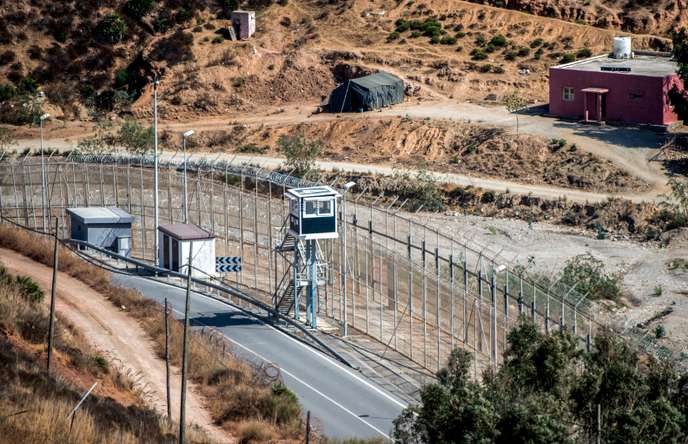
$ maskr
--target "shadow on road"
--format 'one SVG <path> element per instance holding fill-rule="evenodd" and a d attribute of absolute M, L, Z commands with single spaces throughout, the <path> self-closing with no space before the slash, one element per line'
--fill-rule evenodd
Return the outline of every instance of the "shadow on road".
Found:
<path fill-rule="evenodd" d="M 207 327 L 219 327 L 242 326 L 259 326 L 263 324 L 253 317 L 240 312 L 222 312 L 218 313 L 204 313 L 190 318 L 190 326 Z"/>
<path fill-rule="evenodd" d="M 637 126 L 599 126 L 592 124 L 585 125 L 577 122 L 557 120 L 552 124 L 556 128 L 567 129 L 577 135 L 596 139 L 602 142 L 618 146 L 624 148 L 637 149 L 658 148 L 666 141 L 667 135 L 653 131 L 650 129 Z"/>

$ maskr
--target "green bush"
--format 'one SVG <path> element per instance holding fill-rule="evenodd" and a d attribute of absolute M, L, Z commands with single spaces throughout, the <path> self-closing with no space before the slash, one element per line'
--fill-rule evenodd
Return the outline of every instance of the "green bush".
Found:
<path fill-rule="evenodd" d="M 522 47 L 518 49 L 517 55 L 521 57 L 527 57 L 530 53 L 530 48 L 526 47 Z"/>
<path fill-rule="evenodd" d="M 316 159 L 322 150 L 322 142 L 318 140 L 309 140 L 303 134 L 298 134 L 293 136 L 281 135 L 278 140 L 278 146 L 280 151 L 285 155 L 286 159 L 285 165 L 286 169 L 292 171 L 292 174 L 299 177 L 303 177 L 314 169 Z"/>
<path fill-rule="evenodd" d="M 400 35 L 401 34 L 397 31 L 392 31 L 387 37 L 387 41 L 390 42 L 399 39 Z"/>
<path fill-rule="evenodd" d="M 154 4 L 154 0 L 128 0 L 124 7 L 124 11 L 131 17 L 139 19 L 150 13 L 153 8 Z"/>
<path fill-rule="evenodd" d="M 506 37 L 500 34 L 496 34 L 498 35 L 493 36 L 489 43 L 496 47 L 503 47 L 507 44 L 507 40 Z"/>
<path fill-rule="evenodd" d="M 588 58 L 592 56 L 592 51 L 588 48 L 581 48 L 576 54 L 576 58 L 580 59 L 583 58 Z"/>
<path fill-rule="evenodd" d="M 492 72 L 496 74 L 504 74 L 505 72 L 504 68 L 501 66 L 497 65 L 493 67 Z"/>
<path fill-rule="evenodd" d="M 406 31 L 410 29 L 411 25 L 409 21 L 399 18 L 395 23 L 396 28 L 396 32 L 401 33 Z"/>
<path fill-rule="evenodd" d="M 422 36 L 422 33 L 418 31 L 412 31 L 410 35 L 410 38 L 418 38 L 418 37 Z"/>
<path fill-rule="evenodd" d="M 117 43 L 123 40 L 127 30 L 127 26 L 122 17 L 115 13 L 113 13 L 105 16 L 97 23 L 95 31 L 97 38 L 102 41 L 108 43 Z"/>
<path fill-rule="evenodd" d="M 466 35 L 466 33 L 462 31 L 460 31 L 455 34 L 455 37 L 458 39 L 464 38 Z"/>
<path fill-rule="evenodd" d="M 215 44 L 219 44 L 224 42 L 224 37 L 220 35 L 215 35 L 217 36 L 214 36 L 211 42 L 211 43 Z"/>
<path fill-rule="evenodd" d="M 298 400 L 295 394 L 284 385 L 279 383 L 272 386 L 272 395 L 271 400 L 273 413 L 272 417 L 278 425 L 287 424 L 300 416 L 301 410 Z"/>
<path fill-rule="evenodd" d="M 482 73 L 488 73 L 492 71 L 493 67 L 491 64 L 483 64 L 485 65 L 481 65 L 478 70 Z"/>
<path fill-rule="evenodd" d="M 540 60 L 543 53 L 544 52 L 542 48 L 541 47 L 537 49 L 534 55 L 534 59 L 536 60 Z"/>
<path fill-rule="evenodd" d="M 656 339 L 660 339 L 666 336 L 666 331 L 665 327 L 661 324 L 658 324 L 655 329 L 655 335 Z"/>
<path fill-rule="evenodd" d="M 457 40 L 455 37 L 451 36 L 445 36 L 441 38 L 440 43 L 444 45 L 452 45 L 456 44 Z"/>
<path fill-rule="evenodd" d="M 11 99 L 15 97 L 17 93 L 16 89 L 11 85 L 7 84 L 0 84 L 0 102 L 3 102 Z"/>
<path fill-rule="evenodd" d="M 430 42 L 432 44 L 439 44 L 441 40 L 439 35 L 436 35 L 431 37 Z"/>
<path fill-rule="evenodd" d="M 539 38 L 536 39 L 530 43 L 530 48 L 534 49 L 543 45 L 543 39 Z"/>
<path fill-rule="evenodd" d="M 485 46 L 487 43 L 487 41 L 484 35 L 482 34 L 478 34 L 475 39 L 474 41 L 475 45 L 480 46 Z"/>
<path fill-rule="evenodd" d="M 566 53 L 561 57 L 560 62 L 560 64 L 565 64 L 570 63 L 575 61 L 576 59 L 574 55 L 570 53 Z"/>
<path fill-rule="evenodd" d="M 567 261 L 559 280 L 570 287 L 575 286 L 576 290 L 579 294 L 587 294 L 588 299 L 594 300 L 601 299 L 617 300 L 621 293 L 620 285 L 617 277 L 610 274 L 606 273 L 603 262 L 588 254 L 584 254 L 572 258 Z"/>
<path fill-rule="evenodd" d="M 117 142 L 130 152 L 139 153 L 147 153 L 152 147 L 152 127 L 145 128 L 138 123 L 132 120 L 126 120 L 121 126 L 118 132 L 117 138 Z"/>
<path fill-rule="evenodd" d="M 475 48 L 471 51 L 470 55 L 472 56 L 472 60 L 478 61 L 487 59 L 488 57 L 487 53 L 482 49 L 480 48 Z"/>
<path fill-rule="evenodd" d="M 512 61 L 516 60 L 518 53 L 515 51 L 509 50 L 504 53 L 504 59 L 508 61 Z"/>
<path fill-rule="evenodd" d="M 20 293 L 23 298 L 32 303 L 38 303 L 42 302 L 44 298 L 44 294 L 42 290 L 38 284 L 29 277 L 23 276 L 16 276 L 15 281 Z"/>

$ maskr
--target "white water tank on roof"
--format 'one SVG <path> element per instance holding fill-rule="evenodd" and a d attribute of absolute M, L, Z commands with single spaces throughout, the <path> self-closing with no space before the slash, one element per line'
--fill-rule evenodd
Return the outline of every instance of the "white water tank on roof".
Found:
<path fill-rule="evenodd" d="M 612 54 L 613 58 L 620 59 L 627 59 L 632 57 L 632 44 L 631 37 L 615 37 L 613 40 L 613 50 Z"/>

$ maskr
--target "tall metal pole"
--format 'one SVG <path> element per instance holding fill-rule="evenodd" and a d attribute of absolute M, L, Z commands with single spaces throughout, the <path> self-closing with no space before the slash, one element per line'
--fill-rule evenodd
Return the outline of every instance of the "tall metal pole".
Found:
<path fill-rule="evenodd" d="M 340 318 L 342 321 L 341 333 L 344 338 L 348 335 L 347 314 L 347 271 L 348 266 L 347 261 L 347 220 L 346 199 L 346 195 L 349 189 L 356 184 L 353 182 L 349 182 L 344 185 L 344 189 L 342 195 L 342 262 L 341 279 L 343 283 L 341 301 L 340 305 L 342 312 Z"/>
<path fill-rule="evenodd" d="M 187 383 L 186 377 L 188 362 L 188 337 L 189 321 L 190 299 L 192 264 L 192 257 L 193 243 L 189 242 L 189 254 L 187 268 L 187 280 L 185 304 L 184 324 L 183 333 L 183 347 L 182 366 L 181 385 L 180 406 L 179 429 L 179 444 L 184 444 L 186 395 Z"/>
<path fill-rule="evenodd" d="M 49 377 L 52 369 L 52 357 L 54 337 L 54 332 L 56 293 L 56 282 L 58 267 L 58 237 L 59 221 L 56 217 L 55 224 L 55 237 L 53 257 L 53 271 L 51 289 L 50 315 L 49 322 L 48 346 L 47 367 L 47 371 Z"/>
<path fill-rule="evenodd" d="M 159 82 L 157 73 L 154 73 L 153 82 L 153 140 L 154 162 L 154 234 L 155 232 L 154 241 L 154 256 L 155 258 L 154 263 L 157 268 L 159 265 L 159 241 L 157 233 L 159 222 L 158 193 L 158 147 L 157 124 L 157 86 Z"/>
<path fill-rule="evenodd" d="M 46 206 L 47 197 L 46 199 L 46 189 L 47 187 L 45 169 L 44 149 L 43 134 L 43 121 L 49 117 L 49 114 L 44 114 L 39 117 L 40 127 L 40 142 L 41 164 L 41 184 L 42 216 L 42 228 L 45 233 L 47 229 Z"/>

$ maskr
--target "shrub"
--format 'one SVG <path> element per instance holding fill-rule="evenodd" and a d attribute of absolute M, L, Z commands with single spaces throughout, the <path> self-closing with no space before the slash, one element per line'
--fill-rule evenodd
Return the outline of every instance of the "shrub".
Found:
<path fill-rule="evenodd" d="M 6 84 L 0 84 L 0 102 L 1 102 L 12 99 L 16 95 L 17 91 L 16 90 L 12 85 Z"/>
<path fill-rule="evenodd" d="M 215 44 L 219 44 L 224 42 L 224 37 L 220 35 L 215 35 L 211 41 L 211 43 Z"/>
<path fill-rule="evenodd" d="M 618 299 L 621 293 L 619 282 L 617 277 L 606 273 L 603 262 L 588 254 L 584 254 L 572 258 L 567 261 L 560 278 L 561 282 L 571 287 L 576 286 L 576 291 L 580 294 L 587 294 L 589 299 L 605 299 L 614 300 Z"/>
<path fill-rule="evenodd" d="M 445 36 L 441 38 L 440 43 L 444 45 L 451 45 L 456 44 L 457 40 L 455 37 L 449 36 Z"/>
<path fill-rule="evenodd" d="M 400 18 L 395 22 L 396 30 L 399 34 L 400 33 L 404 32 L 410 29 L 410 24 L 411 23 L 406 20 Z"/>
<path fill-rule="evenodd" d="M 237 439 L 238 444 L 253 444 L 257 443 L 274 442 L 275 434 L 271 427 L 267 423 L 260 421 L 252 420 L 239 423 L 237 427 Z"/>
<path fill-rule="evenodd" d="M 491 64 L 484 64 L 479 67 L 479 72 L 483 73 L 487 73 L 492 71 L 493 67 Z"/>
<path fill-rule="evenodd" d="M 521 47 L 520 49 L 519 47 L 517 54 L 521 57 L 527 57 L 530 53 L 530 48 L 526 47 Z"/>
<path fill-rule="evenodd" d="M 493 36 L 489 43 L 496 47 L 503 47 L 507 44 L 507 40 L 506 37 L 500 34 L 496 34 L 498 35 Z"/>
<path fill-rule="evenodd" d="M 487 42 L 485 36 L 482 34 L 478 34 L 475 39 L 474 41 L 475 45 L 480 46 L 485 46 Z"/>
<path fill-rule="evenodd" d="M 154 0 L 128 0 L 124 7 L 124 11 L 131 17 L 139 19 L 150 13 L 153 8 L 154 4 Z"/>
<path fill-rule="evenodd" d="M 435 35 L 431 37 L 430 42 L 432 44 L 438 44 L 442 41 L 441 40 L 439 36 L 440 35 Z"/>
<path fill-rule="evenodd" d="M 592 56 L 592 51 L 588 48 L 581 48 L 576 54 L 576 58 L 580 59 L 583 58 L 588 58 Z"/>
<path fill-rule="evenodd" d="M 504 52 L 504 56 L 505 60 L 509 61 L 513 61 L 516 60 L 517 56 L 518 55 L 516 51 L 510 51 L 512 50 Z"/>
<path fill-rule="evenodd" d="M 418 31 L 412 31 L 410 35 L 410 38 L 417 38 L 423 35 Z"/>
<path fill-rule="evenodd" d="M 243 87 L 245 83 L 245 78 L 241 77 L 235 77 L 232 81 L 232 86 L 235 88 L 239 89 Z"/>
<path fill-rule="evenodd" d="M 268 152 L 270 147 L 266 146 L 261 146 L 251 143 L 247 144 L 240 145 L 237 149 L 237 152 L 242 153 L 252 153 L 263 154 Z"/>
<path fill-rule="evenodd" d="M 397 31 L 392 31 L 387 37 L 387 41 L 390 42 L 399 39 L 400 35 L 401 34 Z"/>
<path fill-rule="evenodd" d="M 152 148 L 152 127 L 145 128 L 135 121 L 128 120 L 123 123 L 118 132 L 117 141 L 126 149 L 131 152 L 138 153 L 145 153 Z"/>
<path fill-rule="evenodd" d="M 543 39 L 539 38 L 537 38 L 530 43 L 530 48 L 534 48 L 532 49 L 539 47 L 543 45 Z"/>
<path fill-rule="evenodd" d="M 286 157 L 285 167 L 289 170 L 293 170 L 292 174 L 300 177 L 304 176 L 314 169 L 315 165 L 315 160 L 322 150 L 322 142 L 318 140 L 308 140 L 303 134 L 299 134 L 292 136 L 282 135 L 278 140 L 278 145 L 279 149 Z"/>
<path fill-rule="evenodd" d="M 543 53 L 544 52 L 542 48 L 538 48 L 534 55 L 534 59 L 536 60 L 540 60 Z"/>
<path fill-rule="evenodd" d="M 502 66 L 496 65 L 497 66 L 493 66 L 492 72 L 496 74 L 504 74 L 505 72 L 504 68 Z"/>
<path fill-rule="evenodd" d="M 38 303 L 42 302 L 44 298 L 44 294 L 42 290 L 38 284 L 29 277 L 23 276 L 16 276 L 15 281 L 21 295 L 24 298 L 31 303 Z"/>
<path fill-rule="evenodd" d="M 658 297 L 662 296 L 663 292 L 663 287 L 660 285 L 659 285 L 655 287 L 653 291 L 653 295 L 656 297 Z"/>
<path fill-rule="evenodd" d="M 170 29 L 172 23 L 172 19 L 170 13 L 166 10 L 162 10 L 155 19 L 153 26 L 154 30 L 159 33 L 163 33 Z"/>
<path fill-rule="evenodd" d="M 576 60 L 575 56 L 573 54 L 569 53 L 564 53 L 560 60 L 560 64 L 563 64 L 570 63 Z"/>
<path fill-rule="evenodd" d="M 104 16 L 97 24 L 95 31 L 97 38 L 102 41 L 108 43 L 117 43 L 122 41 L 127 31 L 127 26 L 122 17 L 115 13 Z"/>
<path fill-rule="evenodd" d="M 480 48 L 475 48 L 471 51 L 470 55 L 472 56 L 472 60 L 478 61 L 487 59 L 488 57 L 487 53 L 482 49 Z"/>
<path fill-rule="evenodd" d="M 464 38 L 466 35 L 466 33 L 462 31 L 460 31 L 455 34 L 455 37 L 458 39 Z"/>
<path fill-rule="evenodd" d="M 658 324 L 655 329 L 655 337 L 658 339 L 660 339 L 666 336 L 666 331 L 665 327 L 661 324 Z"/>

